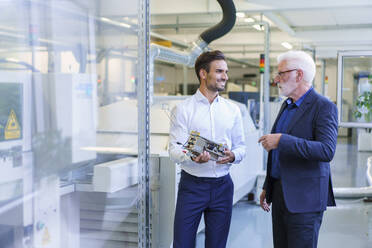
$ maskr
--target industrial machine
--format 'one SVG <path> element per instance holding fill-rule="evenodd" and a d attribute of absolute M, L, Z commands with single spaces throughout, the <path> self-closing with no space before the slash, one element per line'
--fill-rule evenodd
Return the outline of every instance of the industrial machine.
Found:
<path fill-rule="evenodd" d="M 32 202 L 25 200 L 21 196 L 31 194 L 32 176 L 32 159 L 30 133 L 30 95 L 26 93 L 30 92 L 30 79 L 29 75 L 9 72 L 3 72 L 0 81 L 0 172 L 0 239 L 5 247 L 13 245 L 15 239 L 18 246 L 25 244 L 30 241 L 30 229 L 32 229 Z M 17 203 L 10 207 L 9 203 Z"/>
<path fill-rule="evenodd" d="M 61 209 L 63 195 L 67 193 L 61 183 L 72 167 L 78 167 L 96 158 L 96 153 L 92 151 L 85 151 L 82 147 L 95 145 L 96 120 L 95 90 L 96 80 L 92 75 L 52 74 L 8 72 L 2 71 L 0 82 L 0 199 L 0 238 L 2 247 L 59 247 L 67 241 L 61 240 L 61 234 L 68 233 L 69 226 L 61 225 L 61 218 L 68 209 Z M 68 245 L 64 247 L 79 247 Z"/>

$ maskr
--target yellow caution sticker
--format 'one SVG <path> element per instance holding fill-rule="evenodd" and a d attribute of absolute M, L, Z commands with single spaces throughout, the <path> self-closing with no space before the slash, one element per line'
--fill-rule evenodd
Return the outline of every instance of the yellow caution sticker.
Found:
<path fill-rule="evenodd" d="M 7 122 L 4 132 L 4 136 L 5 140 L 14 139 L 19 139 L 21 136 L 21 129 L 19 124 L 15 113 L 13 109 L 10 112 Z"/>
<path fill-rule="evenodd" d="M 51 241 L 49 232 L 47 227 L 46 226 L 42 239 L 42 244 L 43 246 L 49 244 Z"/>

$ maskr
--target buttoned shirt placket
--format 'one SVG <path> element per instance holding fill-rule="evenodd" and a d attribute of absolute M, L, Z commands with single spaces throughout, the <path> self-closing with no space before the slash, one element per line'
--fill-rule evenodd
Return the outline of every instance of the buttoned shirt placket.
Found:
<path fill-rule="evenodd" d="M 214 111 L 215 109 L 215 105 L 218 104 L 218 95 L 210 105 L 209 103 L 209 108 L 210 124 L 211 136 L 212 140 L 216 140 L 215 133 L 215 124 L 214 119 L 215 121 L 214 115 L 215 115 Z M 213 170 L 215 177 L 218 177 L 216 170 L 216 163 L 213 163 Z"/>

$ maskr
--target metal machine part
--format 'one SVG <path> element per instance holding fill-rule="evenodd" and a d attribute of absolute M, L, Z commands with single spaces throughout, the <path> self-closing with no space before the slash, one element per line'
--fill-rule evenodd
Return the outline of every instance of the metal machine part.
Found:
<path fill-rule="evenodd" d="M 218 39 L 223 36 L 231 30 L 235 24 L 236 18 L 236 9 L 233 1 L 219 0 L 217 0 L 221 7 L 223 12 L 223 18 L 219 23 L 212 27 L 204 31 L 200 36 L 200 38 L 208 44 L 217 39 Z"/>
<path fill-rule="evenodd" d="M 187 155 L 191 157 L 196 157 L 200 155 L 203 151 L 208 151 L 211 156 L 211 160 L 216 161 L 221 157 L 225 155 L 224 151 L 227 147 L 226 145 L 213 142 L 201 136 L 199 132 L 193 131 L 192 131 L 186 143 L 183 147 L 183 148 L 187 150 Z"/>
<path fill-rule="evenodd" d="M 342 188 L 340 187 L 334 188 L 334 196 L 337 198 L 368 198 L 372 197 L 372 157 L 369 157 L 367 161 L 367 166 L 366 175 L 369 186 L 367 187 L 362 187 Z"/>

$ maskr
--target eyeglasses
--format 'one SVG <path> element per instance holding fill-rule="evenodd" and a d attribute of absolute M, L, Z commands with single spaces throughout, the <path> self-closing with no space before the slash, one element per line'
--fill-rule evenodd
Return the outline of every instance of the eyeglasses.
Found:
<path fill-rule="evenodd" d="M 297 71 L 299 69 L 292 69 L 290 70 L 279 72 L 276 74 L 276 77 L 278 77 L 282 78 L 283 77 L 285 73 L 293 71 Z"/>

